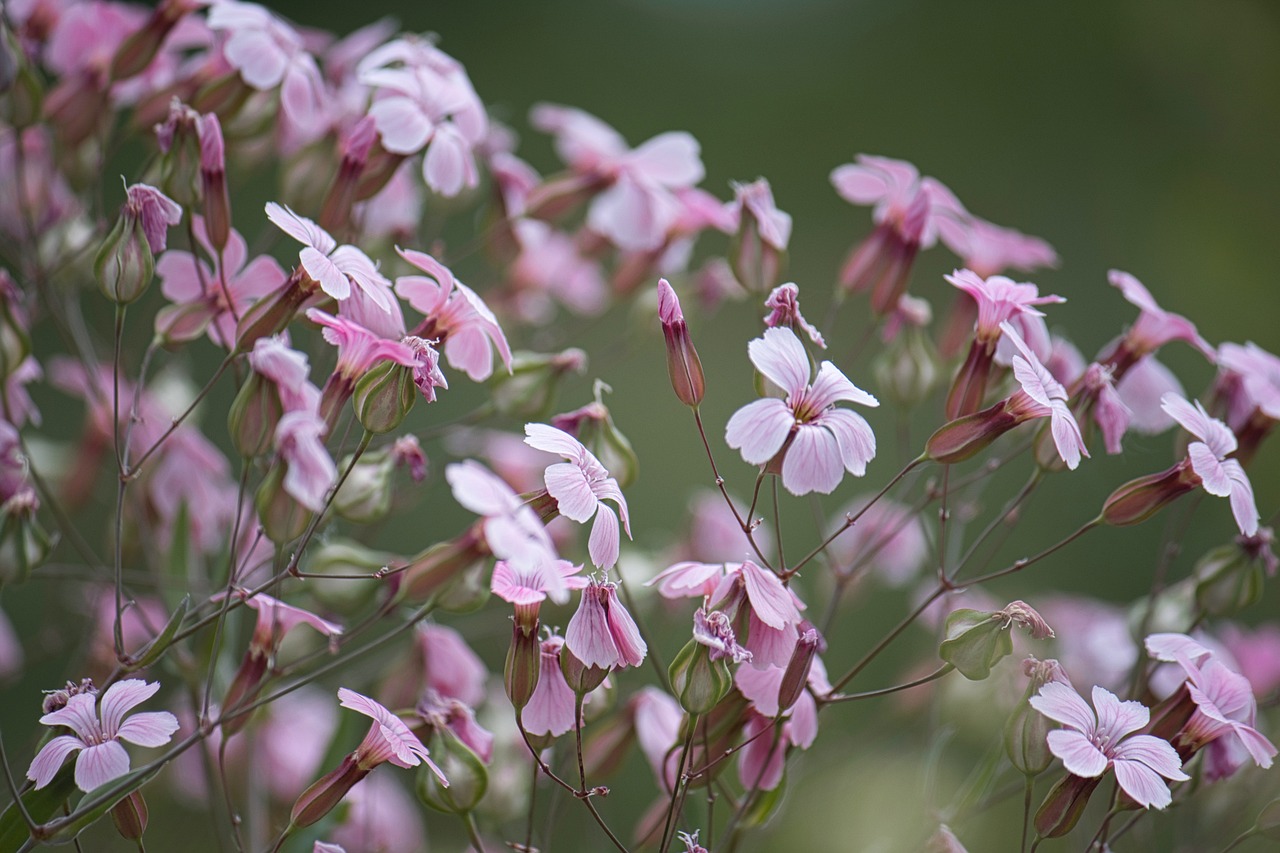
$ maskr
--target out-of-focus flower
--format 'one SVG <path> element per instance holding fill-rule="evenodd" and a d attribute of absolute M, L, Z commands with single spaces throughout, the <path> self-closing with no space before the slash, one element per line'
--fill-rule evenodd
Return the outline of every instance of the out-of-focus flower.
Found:
<path fill-rule="evenodd" d="M 287 465 L 283 483 L 285 491 L 303 506 L 314 512 L 319 512 L 324 506 L 326 496 L 337 480 L 337 468 L 320 439 L 326 430 L 324 422 L 314 412 L 295 411 L 286 413 L 280 420 L 275 435 L 276 450 Z"/>
<path fill-rule="evenodd" d="M 875 397 L 853 385 L 833 363 L 824 360 L 811 384 L 809 360 L 802 344 L 789 328 L 773 328 L 748 344 L 749 357 L 755 367 L 786 394 L 785 400 L 774 397 L 761 398 L 739 409 L 727 422 L 725 434 L 727 445 L 740 451 L 745 462 L 758 465 L 768 464 L 782 452 L 781 475 L 784 486 L 795 496 L 817 491 L 828 495 L 839 484 L 846 470 L 856 476 L 863 476 L 876 451 L 875 436 L 866 420 L 847 409 L 837 408 L 835 403 L 847 401 L 869 406 L 879 406 Z"/>
<path fill-rule="evenodd" d="M 168 742 L 180 726 L 173 714 L 164 711 L 129 714 L 131 710 L 154 695 L 159 689 L 160 683 L 131 679 L 117 682 L 101 694 L 101 701 L 96 693 L 81 693 L 71 696 L 65 706 L 42 716 L 39 721 L 44 725 L 69 727 L 74 734 L 56 736 L 43 746 L 33 760 L 27 774 L 37 788 L 43 788 L 51 782 L 67 756 L 78 753 L 75 766 L 75 783 L 83 791 L 88 792 L 129 772 L 130 758 L 120 740 L 148 747 L 158 747 Z"/>
<path fill-rule="evenodd" d="M 521 721 L 525 731 L 532 735 L 547 735 L 558 737 L 573 728 L 576 699 L 561 670 L 559 658 L 565 642 L 561 637 L 552 636 L 541 643 L 538 681 L 530 699 L 522 711 Z"/>
<path fill-rule="evenodd" d="M 486 543 L 494 555 L 515 565 L 530 567 L 552 562 L 558 559 L 551 539 L 536 513 L 500 478 L 473 459 L 447 466 L 446 476 L 455 498 L 461 505 L 484 518 L 483 529 Z"/>

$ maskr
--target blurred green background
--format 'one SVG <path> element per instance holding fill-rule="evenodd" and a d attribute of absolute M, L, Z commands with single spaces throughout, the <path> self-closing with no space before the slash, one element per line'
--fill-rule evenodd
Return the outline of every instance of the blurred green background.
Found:
<path fill-rule="evenodd" d="M 323 1 L 272 4 L 299 23 L 345 33 L 382 15 L 395 16 L 407 30 L 439 32 L 442 48 L 462 61 L 492 113 L 521 133 L 520 152 L 545 174 L 559 168 L 548 142 L 525 124 L 529 106 L 542 99 L 578 106 L 616 126 L 634 145 L 663 130 L 688 130 L 701 142 L 708 190 L 727 199 L 729 181 L 768 177 L 780 207 L 795 216 L 789 268 L 810 318 L 822 318 L 836 270 L 849 247 L 869 231 L 869 213 L 842 202 L 829 185 L 828 172 L 860 151 L 907 159 L 948 185 L 976 215 L 1048 239 L 1063 258 L 1060 268 L 1027 277 L 1070 301 L 1050 310 L 1050 328 L 1065 332 L 1089 356 L 1118 333 L 1134 312 L 1105 281 L 1108 267 L 1137 274 L 1165 307 L 1190 316 L 1210 342 L 1250 340 L 1280 351 L 1275 271 L 1280 268 L 1280 167 L 1280 5 L 1262 0 L 1111 2 L 835 2 L 831 0 L 623 0 L 404 4 Z M 934 710 L 929 729 L 896 726 L 892 706 L 828 711 L 818 747 L 794 765 L 780 816 L 748 847 L 757 850 L 909 850 L 932 829 L 927 808 L 949 798 L 1000 729 L 979 692 Z M 590 376 L 612 384 L 611 409 L 641 457 L 641 479 L 628 492 L 638 544 L 658 548 L 683 528 L 690 489 L 710 484 L 695 430 L 668 387 L 661 348 L 647 315 L 623 307 L 601 323 L 563 319 L 564 335 L 596 356 L 592 374 L 560 396 L 561 411 L 586 403 Z M 1055 541 L 1095 514 L 1104 496 L 1122 480 L 1169 465 L 1172 438 L 1129 438 L 1124 459 L 1096 456 L 1073 475 L 1053 477 L 1041 490 L 991 568 Z M 1135 530 L 1097 532 L 1002 590 L 1035 603 L 1036 589 L 1066 590 L 1128 601 L 1146 591 L 1166 516 Z M 758 304 L 727 306 L 713 324 L 689 310 L 690 323 L 709 377 L 705 414 L 713 440 L 730 414 L 753 395 L 744 347 L 758 332 Z M 831 638 L 828 668 L 839 673 L 904 612 L 900 594 L 854 609 Z M 1182 578 L 1199 554 L 1233 535 L 1225 501 L 1205 501 L 1171 575 Z M 952 297 L 941 277 L 956 260 L 941 246 L 920 257 L 911 290 L 931 300 L 940 319 Z M 961 832 L 973 852 L 1005 848 L 985 838 L 1009 839 L 1021 805 L 1010 802 Z M 871 490 L 886 482 L 907 450 L 893 446 L 893 413 L 885 409 L 868 415 L 883 444 L 865 484 Z M 865 688 L 887 684 L 932 652 L 920 631 L 866 675 Z M 1280 507 L 1280 452 L 1267 445 L 1251 471 L 1264 520 Z M 620 816 L 645 808 L 650 792 L 648 774 L 633 761 L 639 785 L 619 784 L 606 806 Z M 1213 370 L 1177 344 L 1166 356 L 1193 395 L 1207 386 Z M 966 717 L 970 728 L 930 771 L 922 753 L 931 738 Z M 466 519 L 441 490 L 423 503 L 446 536 Z M 842 354 L 863 324 L 864 301 L 846 305 L 831 350 Z M 782 512 L 800 531 L 790 549 L 804 551 L 813 532 L 808 502 L 788 499 Z M 380 545 L 407 552 L 423 547 L 420 531 L 407 524 L 380 532 Z M 735 493 L 748 493 L 753 472 L 721 445 L 718 456 Z M 586 823 L 553 850 L 604 849 Z M 1159 818 L 1161 849 L 1177 849 L 1181 817 Z M 1016 469 L 990 492 L 999 499 L 1011 493 L 1027 475 Z M 927 412 L 919 417 L 910 456 L 937 420 Z M 862 484 L 847 480 L 828 509 L 862 491 Z M 1253 614 L 1274 619 L 1278 600 L 1273 590 Z M 654 645 L 669 661 L 681 639 L 661 637 Z M 483 293 L 486 271 L 479 265 L 463 277 Z M 499 670 L 503 648 L 497 641 L 482 654 Z M 866 367 L 849 378 L 876 392 Z M 1277 790 L 1272 777 L 1260 776 L 1258 796 Z M 440 849 L 452 849 L 451 826 L 437 834 Z M 581 816 L 566 807 L 560 820 L 576 828 Z"/>

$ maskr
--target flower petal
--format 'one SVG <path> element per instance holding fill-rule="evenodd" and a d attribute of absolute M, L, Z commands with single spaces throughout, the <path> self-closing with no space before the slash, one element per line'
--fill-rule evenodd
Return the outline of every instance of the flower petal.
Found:
<path fill-rule="evenodd" d="M 581 468 L 570 462 L 561 462 L 547 467 L 544 476 L 544 481 L 549 493 L 558 503 L 560 514 L 576 522 L 584 523 L 590 519 L 600 505 L 590 486 Z"/>
<path fill-rule="evenodd" d="M 49 784 L 60 769 L 67 756 L 86 747 L 80 739 L 69 735 L 62 735 L 52 739 L 41 748 L 32 761 L 26 775 L 35 782 L 35 788 L 39 789 Z"/>
<path fill-rule="evenodd" d="M 797 427 L 794 440 L 787 450 L 782 467 L 783 486 L 794 495 L 800 496 L 815 491 L 828 495 L 839 485 L 845 470 L 839 443 L 831 432 L 815 424 L 803 424 Z"/>
<path fill-rule="evenodd" d="M 782 447 L 795 421 L 794 416 L 783 401 L 776 398 L 764 398 L 752 402 L 737 410 L 726 424 L 725 439 L 729 447 L 740 450 L 744 461 L 750 464 L 762 465 L 772 459 Z"/>
<path fill-rule="evenodd" d="M 808 356 L 803 345 L 790 328 L 784 327 L 767 328 L 762 337 L 752 340 L 748 345 L 748 353 L 751 362 L 762 374 L 785 392 L 790 397 L 795 398 L 804 393 L 809 383 L 810 367 Z"/>
<path fill-rule="evenodd" d="M 75 770 L 75 783 L 82 791 L 89 792 L 100 786 L 128 773 L 130 766 L 129 756 L 122 745 L 113 739 L 84 749 L 77 759 Z"/>
<path fill-rule="evenodd" d="M 1055 729 L 1047 734 L 1047 743 L 1051 753 L 1062 760 L 1065 768 L 1072 774 L 1086 778 L 1093 778 L 1101 775 L 1108 767 L 1108 758 L 1092 742 L 1081 733 L 1066 729 Z"/>
<path fill-rule="evenodd" d="M 145 712 L 132 715 L 119 726 L 116 736 L 121 739 L 144 747 L 157 747 L 168 743 L 179 727 L 178 719 L 170 712 L 161 711 L 157 712 Z"/>
<path fill-rule="evenodd" d="M 153 696 L 160 688 L 159 682 L 148 683 L 139 679 L 130 679 L 117 682 L 109 687 L 101 697 L 100 706 L 100 715 L 103 733 L 109 738 L 116 736 L 123 718 L 130 710 Z"/>
<path fill-rule="evenodd" d="M 620 536 L 618 519 L 613 509 L 602 503 L 597 503 L 598 509 L 589 539 L 589 554 L 592 562 L 596 567 L 607 570 L 615 565 L 618 561 Z"/>
<path fill-rule="evenodd" d="M 1035 710 L 1047 717 L 1085 734 L 1091 734 L 1097 729 L 1097 721 L 1093 711 L 1080 695 L 1068 685 L 1057 682 L 1049 682 L 1042 686 L 1039 692 L 1028 700 Z"/>
<path fill-rule="evenodd" d="M 780 629 L 789 624 L 794 624 L 800 621 L 800 614 L 790 593 L 775 573 L 759 566 L 748 559 L 741 565 L 740 572 L 752 610 L 760 620 L 771 627 Z"/>

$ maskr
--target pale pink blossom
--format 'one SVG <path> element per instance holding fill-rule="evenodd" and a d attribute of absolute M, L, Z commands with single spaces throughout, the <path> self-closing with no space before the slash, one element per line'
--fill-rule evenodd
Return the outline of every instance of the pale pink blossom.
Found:
<path fill-rule="evenodd" d="M 831 172 L 830 179 L 838 194 L 849 203 L 862 206 L 873 206 L 873 220 L 879 225 L 888 225 L 926 249 L 936 243 L 940 218 L 953 215 L 960 207 L 948 189 L 933 178 L 922 178 L 916 168 L 908 162 L 880 156 L 858 154 L 855 163 L 842 165 Z M 926 212 L 919 225 L 908 225 L 913 215 L 912 208 L 923 203 Z"/>
<path fill-rule="evenodd" d="M 875 397 L 853 385 L 833 363 L 824 361 L 810 384 L 810 363 L 802 343 L 789 328 L 772 328 L 748 345 L 749 357 L 755 367 L 785 393 L 785 400 L 766 396 L 739 409 L 728 421 L 725 433 L 727 445 L 739 450 L 748 464 L 765 465 L 786 448 L 781 470 L 783 485 L 795 496 L 812 492 L 831 493 L 840 482 L 846 470 L 856 476 L 863 476 L 876 451 L 875 436 L 866 420 L 849 410 L 835 407 L 838 402 L 847 401 L 869 406 L 879 406 Z"/>
<path fill-rule="evenodd" d="M 765 302 L 765 307 L 771 311 L 764 319 L 765 327 L 787 327 L 796 332 L 803 331 L 816 346 L 825 349 L 826 344 L 821 334 L 801 313 L 799 305 L 798 285 L 789 282 L 774 288 Z"/>
<path fill-rule="evenodd" d="M 1137 360 L 1114 386 L 1120 400 L 1130 413 L 1128 428 L 1136 432 L 1149 435 L 1159 434 L 1173 426 L 1174 422 L 1162 408 L 1161 402 L 1166 392 L 1185 396 L 1182 384 L 1169 368 L 1151 354 Z"/>
<path fill-rule="evenodd" d="M 424 321 L 414 333 L 420 337 L 438 341 L 450 365 L 467 373 L 476 382 L 487 380 L 493 371 L 493 353 L 496 349 L 505 367 L 511 372 L 511 352 L 503 332 L 491 310 L 475 292 L 453 276 L 452 272 L 429 255 L 413 250 L 396 249 L 402 258 L 428 275 L 424 276 L 403 276 L 396 279 L 395 292 L 425 317 Z"/>
<path fill-rule="evenodd" d="M 306 687 L 280 697 L 265 706 L 266 715 L 255 741 L 255 758 L 270 790 L 279 800 L 295 799 L 314 776 L 324 758 L 329 743 L 338 727 L 338 713 L 327 693 L 312 687 Z M 232 747 L 245 742 L 242 737 L 229 742 Z"/>
<path fill-rule="evenodd" d="M 1222 627 L 1219 632 L 1223 643 L 1237 663 L 1240 672 L 1248 678 L 1256 695 L 1268 695 L 1280 687 L 1280 627 L 1273 622 L 1260 625 L 1252 629 L 1230 623 Z"/>
<path fill-rule="evenodd" d="M 1270 420 L 1280 420 L 1280 358 L 1251 342 L 1242 345 L 1228 342 L 1218 348 L 1218 365 L 1221 372 L 1237 379 L 1243 391 L 1230 400 L 1227 421 L 1235 430 L 1241 428 L 1253 412 L 1257 411 Z"/>
<path fill-rule="evenodd" d="M 837 529 L 846 525 L 845 519 L 858 516 L 857 522 L 838 536 L 827 548 L 835 571 L 846 574 L 856 569 L 860 572 L 874 572 L 884 583 L 899 589 L 912 581 L 928 559 L 930 547 L 919 515 L 910 508 L 886 498 L 881 498 L 863 512 L 864 507 L 870 498 L 866 496 L 856 500 L 835 518 Z"/>
<path fill-rule="evenodd" d="M 153 696 L 159 689 L 160 683 L 131 679 L 117 682 L 106 689 L 100 697 L 95 693 L 81 693 L 71 696 L 64 707 L 42 716 L 39 721 L 46 726 L 66 726 L 75 734 L 56 736 L 43 746 L 33 760 L 26 774 L 38 790 L 51 782 L 68 755 L 77 754 L 75 765 L 75 783 L 82 791 L 89 792 L 129 772 L 130 758 L 120 741 L 147 747 L 157 747 L 168 743 L 179 727 L 176 717 L 167 711 L 128 714 L 131 710 Z"/>
<path fill-rule="evenodd" d="M 752 653 L 752 666 L 763 668 L 773 665 L 785 667 L 791 656 L 797 640 L 797 626 L 800 622 L 803 605 L 793 591 L 783 585 L 777 575 L 748 559 L 740 564 L 725 566 L 726 571 L 709 598 L 710 605 L 721 607 L 737 621 L 745 604 L 748 609 L 746 649 Z"/>
<path fill-rule="evenodd" d="M 1005 338 L 1015 345 L 1020 354 L 1012 358 L 1013 373 L 1022 389 L 1009 398 L 1008 409 L 1021 419 L 1048 417 L 1053 440 L 1060 456 L 1070 469 L 1074 470 L 1079 464 L 1081 457 L 1089 455 L 1078 426 L 1068 407 L 1066 391 L 1039 361 L 1039 360 L 1007 322 L 1000 325 Z"/>
<path fill-rule="evenodd" d="M 391 311 L 391 302 L 387 294 L 388 282 L 379 273 L 375 264 L 364 252 L 352 245 L 339 246 L 329 233 L 312 221 L 275 202 L 267 202 L 266 209 L 268 219 L 287 234 L 304 245 L 299 254 L 300 264 L 310 278 L 318 282 L 325 293 L 341 302 L 351 296 L 353 283 L 384 311 Z"/>
<path fill-rule="evenodd" d="M 742 735 L 745 744 L 738 752 L 738 777 L 744 788 L 771 791 L 779 785 L 782 779 L 788 743 L 783 731 L 774 729 L 774 720 L 753 710 L 748 712 L 747 721 L 743 728 Z"/>
<path fill-rule="evenodd" d="M 1119 787 L 1143 808 L 1165 808 L 1172 802 L 1172 795 L 1164 780 L 1184 781 L 1190 778 L 1182 770 L 1178 754 L 1168 742 L 1154 736 L 1132 734 L 1148 725 L 1150 711 L 1138 702 L 1117 700 L 1116 696 L 1103 688 L 1095 686 L 1092 691 L 1093 709 L 1070 686 L 1057 682 L 1048 682 L 1029 701 L 1038 712 L 1067 727 L 1048 733 L 1048 745 L 1051 752 L 1062 760 L 1067 771 L 1083 778 L 1095 778 L 1114 768 Z"/>
<path fill-rule="evenodd" d="M 353 853 L 420 853 L 426 833 L 420 805 L 399 783 L 389 776 L 372 774 L 355 785 L 344 798 L 345 810 L 341 820 L 329 833 L 334 841 Z"/>
<path fill-rule="evenodd" d="M 1028 272 L 1041 268 L 1058 266 L 1059 259 L 1052 246 L 1042 239 L 1027 235 L 1015 229 L 999 226 L 970 214 L 957 228 L 952 225 L 960 220 L 944 219 L 940 237 L 964 261 L 964 265 L 984 278 L 1010 270 Z"/>
<path fill-rule="evenodd" d="M 960 269 L 945 277 L 947 281 L 973 298 L 978 307 L 976 334 L 978 340 L 988 345 L 998 340 L 1002 324 L 1020 314 L 1028 314 L 1034 317 L 1043 317 L 1042 313 L 1033 307 L 1038 305 L 1065 302 L 1064 298 L 1054 295 L 1040 296 L 1037 286 L 1031 283 L 1019 283 L 998 274 L 985 279 L 968 269 Z M 1046 333 L 1044 344 L 1049 344 Z"/>
<path fill-rule="evenodd" d="M 328 92 L 315 59 L 305 48 L 302 36 L 291 26 L 262 6 L 233 0 L 217 0 L 209 6 L 208 24 L 211 29 L 228 33 L 222 52 L 230 66 L 238 71 L 246 84 L 256 90 L 266 92 L 279 89 L 281 106 L 295 132 L 307 139 L 315 138 L 328 130 L 329 122 L 326 116 Z"/>
<path fill-rule="evenodd" d="M 744 215 L 756 221 L 760 240 L 780 252 L 787 249 L 792 229 L 792 217 L 787 213 L 778 209 L 775 203 L 770 185 L 766 179 L 762 178 L 748 184 L 731 183 L 736 198 L 731 208 L 736 228 Z"/>
<path fill-rule="evenodd" d="M 354 753 L 355 763 L 362 770 L 368 770 L 382 763 L 389 762 L 401 768 L 415 767 L 424 762 L 446 787 L 449 783 L 430 757 L 428 750 L 401 719 L 375 700 L 346 688 L 339 688 L 340 705 L 369 717 L 373 720 L 369 732 Z"/>
<path fill-rule="evenodd" d="M 1039 609 L 1047 620 L 1057 627 L 1056 657 L 1075 683 L 1098 684 L 1112 690 L 1122 689 L 1127 682 L 1130 670 L 1138 660 L 1139 649 L 1131 635 L 1126 612 L 1120 608 L 1091 598 L 1060 596 L 1040 601 Z"/>
<path fill-rule="evenodd" d="M 531 320 L 549 319 L 552 313 L 551 299 L 560 303 L 576 314 L 594 315 L 604 310 L 608 300 L 608 289 L 599 263 L 585 256 L 573 238 L 547 223 L 530 219 L 519 219 L 513 225 L 513 232 L 520 251 L 510 268 L 509 275 L 516 290 L 516 306 L 522 316 Z"/>
<path fill-rule="evenodd" d="M 428 463 L 428 458 L 417 437 L 411 434 L 396 437 L 392 445 L 391 458 L 396 466 L 407 467 L 411 478 L 416 483 L 420 483 L 426 478 Z"/>
<path fill-rule="evenodd" d="M 1158 305 L 1146 287 L 1138 279 L 1126 272 L 1113 269 L 1108 274 L 1109 282 L 1121 292 L 1125 299 L 1140 309 L 1140 316 L 1126 332 L 1121 343 L 1136 357 L 1155 351 L 1166 343 L 1176 340 L 1182 340 L 1197 349 L 1212 362 L 1216 356 L 1215 351 L 1198 333 L 1194 324 L 1184 317 L 1165 310 Z"/>
<path fill-rule="evenodd" d="M 326 430 L 325 422 L 314 412 L 299 410 L 285 413 L 277 425 L 275 435 L 275 449 L 287 466 L 282 485 L 286 492 L 303 506 L 314 512 L 322 511 L 329 491 L 337 481 L 337 467 L 320 439 Z"/>
<path fill-rule="evenodd" d="M 1191 443 L 1187 449 L 1187 462 L 1205 491 L 1212 495 L 1229 498 L 1234 517 L 1242 533 L 1252 535 L 1258 531 L 1259 517 L 1251 484 L 1239 461 L 1228 457 L 1238 448 L 1235 434 L 1221 421 L 1208 415 L 1198 401 L 1193 405 L 1181 396 L 1170 393 L 1163 397 L 1162 406 L 1167 413 L 1198 440 Z"/>
<path fill-rule="evenodd" d="M 495 563 L 490 589 L 494 595 L 519 607 L 537 604 L 549 598 L 556 603 L 562 604 L 567 602 L 570 590 L 584 588 L 588 582 L 586 577 L 580 575 L 583 565 L 575 565 L 564 559 L 523 567 L 513 565 L 504 560 L 500 560 Z"/>
<path fill-rule="evenodd" d="M 474 710 L 466 703 L 456 698 L 445 696 L 433 689 L 426 688 L 413 709 L 428 728 L 434 731 L 447 730 L 486 764 L 492 760 L 493 755 L 494 735 L 477 722 Z"/>
<path fill-rule="evenodd" d="M 221 254 L 210 245 L 203 218 L 196 216 L 193 223 L 196 238 L 208 257 L 215 259 L 212 267 L 190 252 L 175 249 L 164 252 L 156 261 L 155 268 L 164 296 L 174 304 L 161 309 L 156 316 L 155 325 L 157 332 L 178 341 L 192 340 L 204 331 L 214 343 L 230 348 L 235 344 L 237 321 L 256 300 L 275 292 L 285 284 L 286 274 L 274 259 L 265 255 L 249 260 L 245 241 L 238 231 L 231 230 L 227 245 Z"/>
<path fill-rule="evenodd" d="M 277 649 L 285 636 L 298 625 L 306 625 L 332 641 L 343 634 L 341 626 L 300 607 L 288 604 L 264 593 L 250 594 L 244 589 L 232 589 L 232 595 L 257 612 L 257 618 L 250 644 L 251 648 L 267 654 Z M 225 596 L 219 592 L 212 600 L 221 600 Z"/>
<path fill-rule="evenodd" d="M 568 433 L 545 424 L 526 424 L 526 444 L 539 450 L 559 455 L 568 461 L 548 466 L 543 477 L 548 492 L 558 503 L 560 515 L 582 524 L 595 517 L 589 540 L 588 551 L 593 564 L 606 570 L 616 564 L 619 553 L 619 516 L 604 501 L 613 501 L 621 516 L 623 530 L 631 537 L 627 504 L 618 483 L 591 452 Z"/>
<path fill-rule="evenodd" d="M 521 720 L 524 730 L 531 735 L 550 735 L 556 738 L 574 727 L 576 697 L 566 682 L 558 660 L 565 642 L 561 637 L 552 636 L 542 642 L 540 648 L 540 672 L 538 682 L 528 703 L 521 713 Z"/>
<path fill-rule="evenodd" d="M 657 585 L 659 594 L 664 598 L 673 599 L 692 597 L 703 597 L 713 594 L 725 572 L 725 565 L 718 563 L 705 563 L 694 561 L 682 561 L 671 565 L 646 582 L 645 586 Z"/>
<path fill-rule="evenodd" d="M 473 707 L 480 704 L 484 698 L 488 671 L 483 662 L 455 629 L 430 622 L 419 623 L 414 636 L 423 664 L 425 686 L 446 697 L 457 699 Z"/>
<path fill-rule="evenodd" d="M 656 136 L 634 149 L 630 149 L 620 134 L 600 120 L 577 109 L 549 104 L 538 104 L 531 111 L 531 122 L 536 128 L 555 135 L 557 151 L 570 167 L 587 178 L 603 182 L 608 187 L 594 198 L 587 215 L 587 225 L 622 249 L 630 251 L 650 250 L 662 245 L 680 212 L 674 191 L 696 185 L 705 174 L 697 141 L 686 132 L 668 132 Z"/>
<path fill-rule="evenodd" d="M 645 686 L 636 692 L 628 703 L 627 710 L 632 718 L 637 742 L 662 790 L 670 791 L 674 789 L 679 755 L 678 744 L 680 727 L 684 713 L 674 698 L 657 687 Z"/>
<path fill-rule="evenodd" d="M 1257 705 L 1249 679 L 1229 669 L 1212 651 L 1183 634 L 1154 634 L 1147 637 L 1145 644 L 1149 654 L 1159 660 L 1178 663 L 1184 672 L 1188 691 L 1197 708 L 1196 712 L 1183 728 L 1180 737 L 1193 747 L 1205 746 L 1228 736 L 1233 737 L 1259 767 L 1269 768 L 1277 752 L 1277 747 L 1256 729 Z"/>
<path fill-rule="evenodd" d="M 335 370 L 336 374 L 354 383 L 374 366 L 384 361 L 389 361 L 405 367 L 413 367 L 418 363 L 415 354 L 405 342 L 381 337 L 366 327 L 345 317 L 331 315 L 317 308 L 307 310 L 307 318 L 323 327 L 322 333 L 326 342 L 338 348 L 338 360 Z"/>
<path fill-rule="evenodd" d="M 276 385 L 284 412 L 301 411 L 318 412 L 320 391 L 309 379 L 310 364 L 307 355 L 291 348 L 287 332 L 278 335 L 260 338 L 248 356 L 249 365 L 254 371 Z"/>
<path fill-rule="evenodd" d="M 445 475 L 459 504 L 484 518 L 483 529 L 486 543 L 496 557 L 522 567 L 533 567 L 557 560 L 554 544 L 536 513 L 500 478 L 473 459 L 446 466 Z"/>
<path fill-rule="evenodd" d="M 728 616 L 721 611 L 699 608 L 694 612 L 692 635 L 694 640 L 710 649 L 709 656 L 710 660 L 730 659 L 733 663 L 751 662 L 753 653 L 739 644 Z"/>
<path fill-rule="evenodd" d="M 70 77 L 78 72 L 107 73 L 120 45 L 146 22 L 145 14 L 141 8 L 130 4 L 90 0 L 90 2 L 76 3 L 67 14 L 59 15 L 50 35 L 43 54 L 43 63 L 60 77 Z"/>
<path fill-rule="evenodd" d="M 175 202 L 158 189 L 149 185 L 138 183 L 126 187 L 126 199 L 122 211 L 122 216 L 140 223 L 151 252 L 157 254 L 166 250 L 167 229 L 180 223 L 183 209 Z"/>
<path fill-rule="evenodd" d="M 609 582 L 599 583 L 593 580 L 583 589 L 579 606 L 566 628 L 565 645 L 584 664 L 605 669 L 640 665 L 647 652 L 647 647 L 634 621 L 617 597 L 616 584 Z"/>

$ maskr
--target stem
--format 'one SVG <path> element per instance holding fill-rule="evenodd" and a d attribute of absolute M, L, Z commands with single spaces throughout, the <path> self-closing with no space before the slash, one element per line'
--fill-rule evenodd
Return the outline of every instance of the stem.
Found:
<path fill-rule="evenodd" d="M 468 838 L 473 849 L 480 853 L 486 853 L 485 848 L 479 834 L 479 830 L 475 820 L 473 812 L 469 811 L 463 815 L 464 826 L 466 826 Z"/>
<path fill-rule="evenodd" d="M 1034 783 L 1034 777 L 1028 773 L 1024 778 L 1023 819 L 1022 823 L 1021 838 L 1019 850 L 1023 853 L 1027 848 L 1028 834 L 1031 821 L 1031 812 Z"/>
<path fill-rule="evenodd" d="M 754 539 L 750 518 L 744 520 L 726 489 L 724 483 L 724 479 L 720 474 L 707 438 L 699 409 L 693 406 L 692 410 L 697 428 L 713 473 L 715 483 L 747 538 L 750 545 L 766 568 L 772 568 L 767 557 L 763 554 Z"/>
<path fill-rule="evenodd" d="M 7 786 L 20 814 L 30 833 L 34 837 L 38 823 L 33 819 L 20 795 L 20 792 L 12 773 L 3 742 L 3 738 L 0 734 L 0 764 L 3 768 L 3 772 Z"/>
<path fill-rule="evenodd" d="M 927 610 L 929 606 L 941 596 L 947 588 L 941 584 L 894 628 L 886 635 L 847 672 L 832 685 L 832 693 L 836 692 L 855 677 L 881 653 L 899 635 Z"/>
<path fill-rule="evenodd" d="M 1221 851 L 1221 853 L 1229 853 L 1234 850 L 1245 841 L 1250 838 L 1256 833 L 1256 829 L 1250 829 L 1240 834 Z"/>
<path fill-rule="evenodd" d="M 943 677 L 951 672 L 955 667 L 950 664 L 945 664 L 934 672 L 909 682 L 882 689 L 860 693 L 839 695 L 833 693 L 819 701 L 825 703 L 839 703 L 883 696 L 922 685 Z"/>
<path fill-rule="evenodd" d="M 532 776 L 530 782 L 530 789 L 529 806 L 524 845 L 524 850 L 528 851 L 532 849 L 532 839 L 534 823 L 536 796 L 537 785 L 539 777 L 539 769 L 537 763 L 531 764 L 532 770 Z"/>
<path fill-rule="evenodd" d="M 127 473 L 130 478 L 135 477 L 145 463 L 163 444 L 176 429 L 185 421 L 208 394 L 221 376 L 231 364 L 234 358 L 234 352 L 228 354 L 219 365 L 212 376 L 194 397 L 186 409 L 172 421 L 170 425 L 155 442 L 152 446 L 145 451 Z"/>
<path fill-rule="evenodd" d="M 787 571 L 783 543 L 783 534 L 780 517 L 780 511 L 778 493 L 778 477 L 773 477 L 771 484 L 773 513 L 778 556 L 778 571 L 780 577 L 788 577 L 793 573 Z"/>
<path fill-rule="evenodd" d="M 1004 576 L 1014 574 L 1051 555 L 1082 536 L 1092 529 L 1102 524 L 1101 518 L 1096 518 L 1083 525 L 1067 537 L 1050 547 L 1029 558 L 1024 558 L 1016 561 L 1007 568 L 965 581 L 961 585 L 954 577 L 949 580 L 949 584 L 967 587 L 980 585 Z"/>
<path fill-rule="evenodd" d="M 658 848 L 658 853 L 665 853 L 674 832 L 674 821 L 677 810 L 677 801 L 681 798 L 680 794 L 686 787 L 686 781 L 683 777 L 686 763 L 698 722 L 698 714 L 686 714 L 685 718 L 688 728 L 681 753 L 664 823 L 664 828 L 661 842 Z"/>

